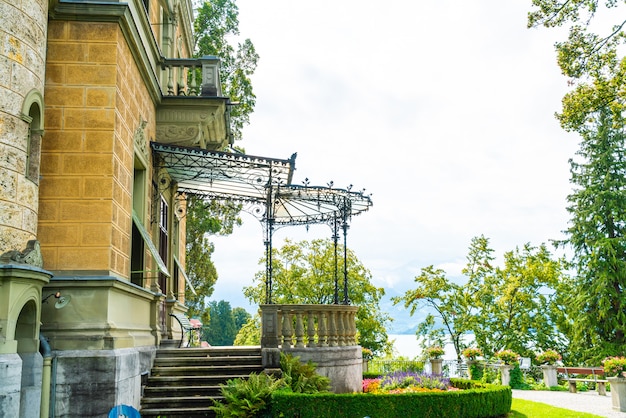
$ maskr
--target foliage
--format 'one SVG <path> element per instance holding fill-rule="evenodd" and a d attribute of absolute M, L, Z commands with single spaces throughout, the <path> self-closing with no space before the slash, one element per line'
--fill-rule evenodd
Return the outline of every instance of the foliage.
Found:
<path fill-rule="evenodd" d="M 433 341 L 442 345 L 446 333 L 451 339 L 459 360 L 462 347 L 462 336 L 466 333 L 470 306 L 466 303 L 466 295 L 463 287 L 452 282 L 445 277 L 445 272 L 441 269 L 435 269 L 432 265 L 421 269 L 421 274 L 414 279 L 416 287 L 405 292 L 404 296 L 391 298 L 394 304 L 403 303 L 405 308 L 410 308 L 410 316 L 425 307 L 435 312 L 435 314 L 429 313 L 419 325 L 416 333 L 418 337 L 424 337 L 422 340 L 424 345 L 428 341 Z M 442 328 L 435 327 L 435 316 L 441 320 Z"/>
<path fill-rule="evenodd" d="M 469 371 L 470 377 L 472 380 L 481 381 L 483 377 L 485 368 L 484 364 L 481 362 L 472 362 L 469 366 Z"/>
<path fill-rule="evenodd" d="M 332 240 L 320 240 L 293 242 L 287 239 L 281 249 L 273 249 L 272 256 L 272 302 L 278 304 L 333 304 L 335 288 L 334 281 L 334 248 Z M 348 250 L 347 255 L 348 266 L 349 302 L 358 307 L 356 318 L 357 336 L 359 344 L 377 354 L 389 349 L 389 345 L 385 325 L 391 319 L 387 313 L 381 311 L 379 304 L 384 293 L 384 289 L 375 287 L 371 282 L 371 273 L 365 268 L 352 251 Z M 266 302 L 265 269 L 255 275 L 255 284 L 244 289 L 244 294 L 251 302 L 259 304 Z M 343 272 L 343 256 L 337 260 L 338 272 Z M 338 252 L 343 254 L 343 248 L 339 245 Z M 266 262 L 262 258 L 261 263 Z"/>
<path fill-rule="evenodd" d="M 430 359 L 438 359 L 445 354 L 445 350 L 440 346 L 429 346 L 431 347 L 426 348 L 425 353 L 426 357 Z"/>
<path fill-rule="evenodd" d="M 246 323 L 240 328 L 234 342 L 234 345 L 242 346 L 249 345 L 260 345 L 261 329 L 261 323 L 260 316 L 261 315 L 257 314 L 250 317 Z"/>
<path fill-rule="evenodd" d="M 531 387 L 524 381 L 524 377 L 522 371 L 517 363 L 514 368 L 510 371 L 510 375 L 509 386 L 514 389 L 523 389 L 527 390 Z"/>
<path fill-rule="evenodd" d="M 483 355 L 482 351 L 480 348 L 474 347 L 468 347 L 462 351 L 463 356 L 467 358 L 469 360 L 474 360 L 478 357 Z"/>
<path fill-rule="evenodd" d="M 533 9 L 529 14 L 528 27 L 568 27 L 569 31 L 567 40 L 555 43 L 558 60 L 562 73 L 569 78 L 568 83 L 575 88 L 563 98 L 563 109 L 559 117 L 562 125 L 565 129 L 578 131 L 599 109 L 606 106 L 610 107 L 611 112 L 617 115 L 623 112 L 626 92 L 622 87 L 626 81 L 626 62 L 623 55 L 626 36 L 623 29 L 626 21 L 620 18 L 625 10 L 618 11 L 614 9 L 624 6 L 624 2 L 619 0 L 573 0 L 569 1 L 555 0 L 533 0 Z"/>
<path fill-rule="evenodd" d="M 414 393 L 392 394 L 371 394 L 367 393 L 339 394 L 313 394 L 309 395 L 277 392 L 272 396 L 272 416 L 298 417 L 303 418 L 334 417 L 359 417 L 370 416 L 380 418 L 419 417 L 471 418 L 505 416 L 510 410 L 512 399 L 510 387 L 486 385 L 471 381 L 451 378 L 451 385 L 462 390 L 444 391 L 427 391 Z"/>
<path fill-rule="evenodd" d="M 599 361 L 603 358 L 621 350 L 626 343 L 626 252 L 626 153 L 623 120 L 614 116 L 607 108 L 597 113 L 597 122 L 590 123 L 583 133 L 578 155 L 582 161 L 571 160 L 571 181 L 576 187 L 568 197 L 569 205 L 567 209 L 571 216 L 569 228 L 565 231 L 567 238 L 558 244 L 573 248 L 577 276 L 563 293 L 567 295 L 568 313 L 563 324 L 568 328 L 577 361 Z"/>
<path fill-rule="evenodd" d="M 513 365 L 518 364 L 519 358 L 519 354 L 509 349 L 504 349 L 506 350 L 502 350 L 495 353 L 494 357 L 502 361 L 504 364 L 509 365 Z"/>
<path fill-rule="evenodd" d="M 281 351 L 280 359 L 280 363 L 283 374 L 283 378 L 287 386 L 289 386 L 294 393 L 315 393 L 328 391 L 330 388 L 330 378 L 320 375 L 316 371 L 316 365 L 310 361 L 306 363 L 302 363 L 298 357 L 295 357 L 290 354 L 285 354 Z"/>
<path fill-rule="evenodd" d="M 472 239 L 467 258 L 467 264 L 463 271 L 467 281 L 461 285 L 446 279 L 444 271 L 430 266 L 422 269 L 421 274 L 415 278 L 416 287 L 406 292 L 404 296 L 391 299 L 395 304 L 403 302 L 405 307 L 410 307 L 410 313 L 426 308 L 432 311 L 418 327 L 418 335 L 425 337 L 424 341 L 441 341 L 446 334 L 453 343 L 459 361 L 462 355 L 464 336 L 473 333 L 477 345 L 488 357 L 501 348 L 507 347 L 529 355 L 532 347 L 565 347 L 566 338 L 557 326 L 563 322 L 563 302 L 557 291 L 568 280 L 564 272 L 568 264 L 562 259 L 555 260 L 545 246 L 533 247 L 529 244 L 506 253 L 504 257 L 504 267 L 494 267 L 494 255 L 487 238 L 480 236 Z M 435 314 L 442 326 L 436 327 Z"/>
<path fill-rule="evenodd" d="M 561 360 L 562 358 L 560 354 L 555 350 L 551 349 L 547 349 L 541 353 L 536 356 L 536 359 L 539 364 L 545 364 L 552 365 L 556 364 L 556 362 Z"/>
<path fill-rule="evenodd" d="M 233 344 L 238 331 L 236 325 L 234 316 L 229 302 L 222 300 L 218 302 L 213 301 L 209 302 L 210 320 L 207 327 L 206 325 L 203 329 L 204 338 L 210 345 L 219 346 L 229 346 Z"/>
<path fill-rule="evenodd" d="M 214 405 L 210 409 L 214 411 L 218 417 L 252 417 L 256 416 L 269 408 L 272 393 L 277 390 L 285 386 L 285 382 L 270 375 L 262 373 L 261 374 L 253 373 L 246 378 L 241 378 L 229 379 L 225 385 L 221 385 L 220 391 L 223 398 L 223 401 L 214 401 Z"/>
<path fill-rule="evenodd" d="M 234 318 L 235 324 L 236 329 L 238 330 L 246 324 L 251 317 L 251 314 L 243 308 L 241 307 L 237 307 L 233 308 L 232 313 Z"/>
<path fill-rule="evenodd" d="M 222 84 L 222 94 L 230 99 L 237 106 L 230 106 L 230 118 L 232 131 L 235 139 L 241 139 L 243 127 L 249 123 L 249 115 L 253 112 L 256 101 L 250 78 L 256 70 L 259 57 L 251 40 L 247 39 L 237 43 L 236 48 L 230 44 L 228 40 L 239 34 L 238 8 L 234 0 L 209 0 L 203 2 L 201 6 L 197 11 L 194 27 L 197 57 L 208 55 L 217 56 L 220 60 L 220 77 Z"/>
<path fill-rule="evenodd" d="M 609 377 L 626 377 L 623 372 L 626 372 L 626 357 L 620 356 L 607 357 L 609 358 L 604 359 L 602 363 L 604 368 L 605 374 Z"/>
<path fill-rule="evenodd" d="M 212 235 L 227 235 L 231 233 L 235 225 L 240 225 L 241 221 L 238 215 L 239 210 L 238 206 L 220 204 L 216 202 L 208 201 L 194 195 L 188 195 L 185 219 L 186 223 L 186 271 L 189 279 L 197 294 L 194 294 L 188 287 L 185 292 L 185 301 L 189 309 L 187 314 L 191 317 L 200 317 L 203 323 L 209 323 L 208 311 L 206 310 L 205 299 L 213 293 L 215 283 L 218 277 L 216 269 L 211 258 L 214 248 L 208 237 Z"/>

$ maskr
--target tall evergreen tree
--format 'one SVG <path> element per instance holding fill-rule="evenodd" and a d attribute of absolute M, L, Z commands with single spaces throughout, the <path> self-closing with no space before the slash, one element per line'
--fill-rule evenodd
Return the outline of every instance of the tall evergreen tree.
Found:
<path fill-rule="evenodd" d="M 577 276 L 570 294 L 573 349 L 580 350 L 578 354 L 582 359 L 591 358 L 599 359 L 607 355 L 623 354 L 626 346 L 626 161 L 623 119 L 608 108 L 599 108 L 590 120 L 579 128 L 582 138 L 578 155 L 582 161 L 570 160 L 571 170 L 571 181 L 575 186 L 574 192 L 568 196 L 568 211 L 571 215 L 570 227 L 566 230 L 567 238 L 561 244 L 573 247 Z"/>
<path fill-rule="evenodd" d="M 236 325 L 234 316 L 229 302 L 222 300 L 218 302 L 214 301 L 209 302 L 210 320 L 208 326 L 204 326 L 204 337 L 209 344 L 216 346 L 232 346 L 238 331 Z"/>

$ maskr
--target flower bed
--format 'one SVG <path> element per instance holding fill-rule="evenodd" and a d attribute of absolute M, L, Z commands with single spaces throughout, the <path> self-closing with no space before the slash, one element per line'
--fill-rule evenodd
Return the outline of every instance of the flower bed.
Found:
<path fill-rule="evenodd" d="M 390 393 L 403 393 L 452 390 L 456 389 L 451 386 L 449 379 L 441 376 L 424 374 L 409 372 L 394 372 L 381 378 L 369 379 L 363 379 L 363 392 L 375 394 Z"/>

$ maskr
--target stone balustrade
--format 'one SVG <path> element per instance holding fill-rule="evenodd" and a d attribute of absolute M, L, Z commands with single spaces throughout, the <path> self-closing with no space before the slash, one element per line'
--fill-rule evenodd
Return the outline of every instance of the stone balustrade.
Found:
<path fill-rule="evenodd" d="M 263 348 L 279 348 L 283 349 L 298 348 L 343 347 L 356 345 L 356 327 L 355 318 L 358 307 L 346 305 L 290 305 L 269 304 L 261 305 L 262 333 L 261 344 Z"/>
<path fill-rule="evenodd" d="M 205 57 L 195 59 L 191 58 L 187 59 L 183 58 L 177 59 L 164 58 L 161 64 L 161 68 L 163 72 L 161 79 L 163 84 L 162 89 L 163 94 L 167 96 L 192 96 L 215 97 L 221 97 L 222 95 L 219 73 L 219 68 L 220 62 L 218 58 L 213 56 L 203 56 Z"/>

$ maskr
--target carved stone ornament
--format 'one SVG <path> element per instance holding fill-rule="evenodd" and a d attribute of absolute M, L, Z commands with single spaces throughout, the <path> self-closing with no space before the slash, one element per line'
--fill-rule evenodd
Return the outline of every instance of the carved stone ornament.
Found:
<path fill-rule="evenodd" d="M 136 129 L 134 133 L 134 140 L 135 148 L 140 152 L 143 157 L 147 159 L 148 156 L 146 142 L 147 144 L 145 133 L 145 128 L 147 124 L 147 121 L 140 117 L 139 125 Z"/>
<path fill-rule="evenodd" d="M 0 264 L 28 264 L 39 268 L 43 268 L 43 258 L 41 253 L 39 240 L 29 240 L 26 247 L 23 251 L 12 250 L 0 255 Z"/>

